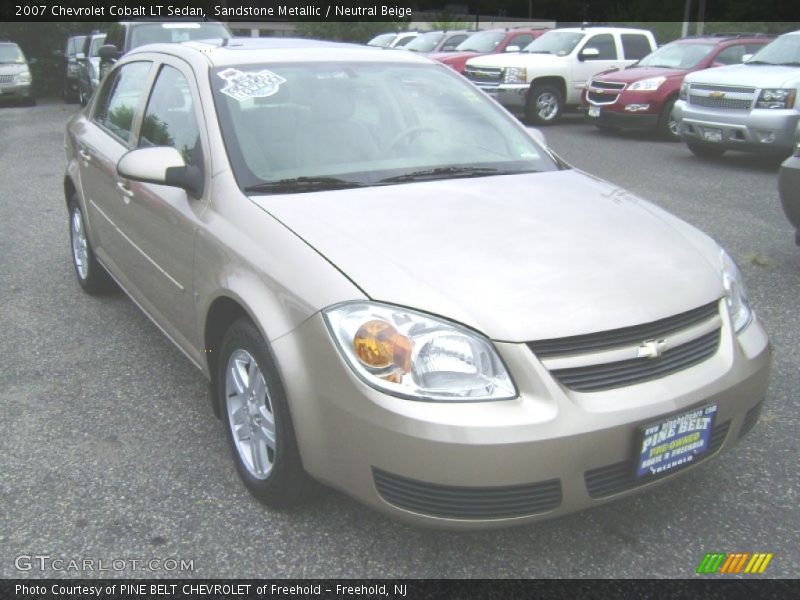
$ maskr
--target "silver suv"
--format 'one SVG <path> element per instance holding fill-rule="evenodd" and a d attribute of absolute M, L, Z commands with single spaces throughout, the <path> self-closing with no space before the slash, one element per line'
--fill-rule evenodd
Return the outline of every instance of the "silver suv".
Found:
<path fill-rule="evenodd" d="M 691 151 L 700 156 L 717 157 L 729 149 L 787 155 L 792 152 L 795 128 L 800 120 L 800 106 L 797 101 L 800 87 L 800 30 L 781 36 L 763 48 L 744 64 L 699 71 L 685 77 L 675 109 L 679 134 Z"/>
<path fill-rule="evenodd" d="M 28 61 L 19 47 L 16 43 L 0 41 L 0 99 L 20 99 L 27 104 L 34 104 L 35 100 L 32 94 L 32 79 Z"/>

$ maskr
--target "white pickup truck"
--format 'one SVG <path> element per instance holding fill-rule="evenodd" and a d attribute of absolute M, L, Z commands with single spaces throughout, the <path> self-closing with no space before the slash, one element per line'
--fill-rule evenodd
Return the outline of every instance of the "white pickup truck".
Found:
<path fill-rule="evenodd" d="M 623 68 L 637 61 L 655 50 L 657 45 L 653 34 L 648 30 L 612 27 L 587 27 L 583 28 L 563 28 L 550 31 L 539 37 L 520 52 L 482 56 L 467 60 L 465 76 L 511 111 L 524 114 L 529 123 L 537 125 L 549 124 L 558 121 L 565 106 L 580 106 L 581 92 L 589 79 L 599 72 L 614 68 Z"/>

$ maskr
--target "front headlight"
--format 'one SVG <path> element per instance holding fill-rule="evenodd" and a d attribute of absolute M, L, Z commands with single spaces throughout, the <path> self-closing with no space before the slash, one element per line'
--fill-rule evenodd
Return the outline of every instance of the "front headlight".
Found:
<path fill-rule="evenodd" d="M 685 82 L 684 81 L 681 85 L 679 93 L 679 99 L 684 100 L 684 101 L 688 99 L 689 89 L 689 83 Z"/>
<path fill-rule="evenodd" d="M 722 277 L 722 282 L 726 293 L 725 300 L 726 305 L 736 332 L 741 331 L 750 321 L 752 317 L 752 312 L 749 304 L 747 292 L 742 275 L 732 258 L 727 253 L 724 249 L 720 249 L 720 254 Z"/>
<path fill-rule="evenodd" d="M 628 90 L 633 91 L 655 91 L 663 84 L 667 77 L 660 76 L 651 78 L 639 80 L 628 86 Z"/>
<path fill-rule="evenodd" d="M 796 94 L 796 89 L 763 89 L 760 94 L 755 108 L 779 109 L 790 108 L 794 105 Z"/>
<path fill-rule="evenodd" d="M 526 67 L 509 67 L 504 70 L 504 74 L 503 83 L 521 83 L 523 84 L 527 82 L 526 73 Z"/>
<path fill-rule="evenodd" d="M 31 75 L 29 71 L 23 71 L 16 76 L 16 82 L 19 84 L 27 84 L 31 83 Z"/>
<path fill-rule="evenodd" d="M 370 302 L 349 302 L 331 307 L 323 311 L 326 324 L 346 362 L 363 381 L 382 392 L 411 399 L 449 401 L 487 401 L 513 399 L 517 396 L 515 385 L 490 341 L 474 331 L 448 321 L 405 308 Z"/>

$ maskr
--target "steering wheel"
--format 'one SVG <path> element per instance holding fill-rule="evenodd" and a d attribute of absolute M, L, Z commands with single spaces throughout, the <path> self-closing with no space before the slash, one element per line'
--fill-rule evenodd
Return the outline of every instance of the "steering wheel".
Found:
<path fill-rule="evenodd" d="M 405 129 L 395 136 L 386 146 L 386 152 L 390 154 L 395 151 L 401 142 L 407 138 L 411 138 L 422 133 L 429 132 L 436 132 L 439 130 L 427 126 L 417 125 Z"/>

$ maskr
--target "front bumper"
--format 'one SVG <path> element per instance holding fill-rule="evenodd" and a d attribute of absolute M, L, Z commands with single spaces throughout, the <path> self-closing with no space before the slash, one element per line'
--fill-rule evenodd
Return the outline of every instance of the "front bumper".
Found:
<path fill-rule="evenodd" d="M 614 128 L 642 130 L 651 130 L 657 127 L 659 118 L 659 114 L 650 114 L 643 112 L 620 112 L 617 107 L 603 106 L 598 106 L 594 107 L 594 111 L 599 111 L 597 115 L 593 116 L 592 111 L 588 110 L 594 105 L 587 105 L 585 114 L 587 122 L 598 125 L 602 125 Z"/>
<path fill-rule="evenodd" d="M 794 145 L 794 133 L 800 117 L 800 112 L 793 109 L 755 109 L 747 111 L 737 110 L 713 109 L 695 106 L 680 100 L 675 103 L 675 116 L 678 121 L 679 136 L 687 143 L 693 142 L 717 145 L 726 149 L 740 150 L 770 154 L 790 154 Z"/>
<path fill-rule="evenodd" d="M 489 85 L 483 85 L 477 82 L 473 82 L 488 95 L 512 112 L 521 113 L 524 109 L 526 104 L 529 88 L 529 84 L 511 84 Z"/>
<path fill-rule="evenodd" d="M 800 157 L 794 156 L 785 160 L 780 169 L 779 178 L 779 190 L 781 202 L 784 212 L 788 220 L 796 228 L 795 237 L 796 244 L 800 246 Z"/>
<path fill-rule="evenodd" d="M 20 84 L 16 83 L 6 84 L 0 85 L 0 98 L 30 98 L 32 95 L 32 85 L 29 83 Z"/>
<path fill-rule="evenodd" d="M 304 468 L 314 477 L 389 515 L 419 525 L 452 528 L 486 528 L 526 523 L 583 509 L 651 487 L 678 474 L 672 473 L 654 480 L 637 480 L 633 474 L 639 427 L 708 404 L 718 404 L 712 448 L 707 457 L 732 446 L 754 423 L 766 391 L 771 356 L 767 336 L 756 319 L 737 336 L 731 335 L 727 317 L 717 352 L 705 362 L 662 379 L 602 392 L 578 393 L 559 385 L 525 344 L 496 343 L 521 393 L 514 401 L 455 403 L 411 401 L 382 394 L 360 381 L 343 362 L 318 313 L 292 333 L 272 342 L 287 393 Z"/>

